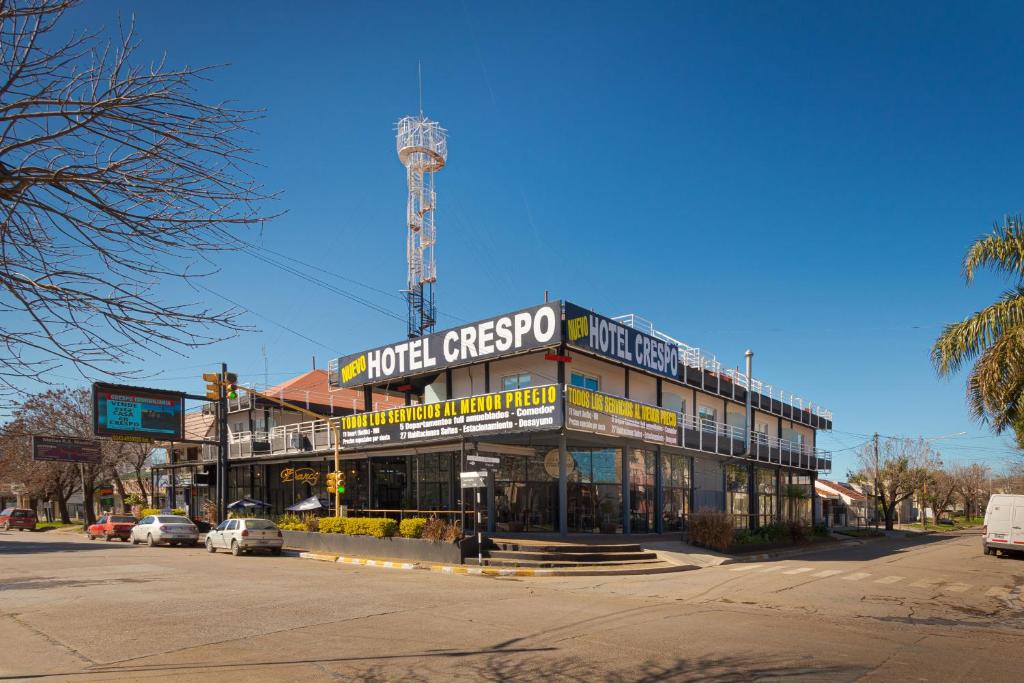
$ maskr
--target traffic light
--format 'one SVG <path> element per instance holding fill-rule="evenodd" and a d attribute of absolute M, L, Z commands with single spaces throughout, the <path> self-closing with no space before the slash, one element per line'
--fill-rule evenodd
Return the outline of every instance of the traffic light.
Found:
<path fill-rule="evenodd" d="M 327 485 L 328 489 L 333 491 L 337 485 L 337 473 L 333 472 L 329 472 L 327 475 Z"/>
<path fill-rule="evenodd" d="M 221 397 L 221 376 L 217 373 L 205 373 L 201 376 L 206 383 L 206 397 L 210 400 L 219 400 Z"/>
<path fill-rule="evenodd" d="M 231 372 L 225 374 L 225 382 L 227 390 L 227 398 L 234 399 L 238 397 L 237 388 L 238 377 L 236 373 L 229 373 Z"/>
<path fill-rule="evenodd" d="M 342 471 L 337 473 L 337 477 L 336 482 L 337 487 L 336 489 L 339 494 L 344 494 L 346 490 L 346 478 L 345 473 Z"/>

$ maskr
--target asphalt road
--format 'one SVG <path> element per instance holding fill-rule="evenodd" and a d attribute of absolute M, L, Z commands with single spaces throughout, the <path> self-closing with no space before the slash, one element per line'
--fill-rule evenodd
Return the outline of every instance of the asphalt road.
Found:
<path fill-rule="evenodd" d="M 87 540 L 75 533 L 0 533 L 0 679 L 59 680 L 430 680 L 528 679 L 585 680 L 746 680 L 750 679 L 976 681 L 1021 681 L 1019 654 L 1024 651 L 1024 560 L 982 556 L 978 534 L 952 534 L 842 548 L 776 562 L 730 565 L 681 573 L 646 576 L 500 579 L 329 564 L 288 557 L 208 555 L 201 549 L 157 548 Z"/>

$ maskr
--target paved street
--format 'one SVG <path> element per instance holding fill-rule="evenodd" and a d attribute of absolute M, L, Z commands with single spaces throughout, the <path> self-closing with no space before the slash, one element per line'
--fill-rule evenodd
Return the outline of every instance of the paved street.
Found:
<path fill-rule="evenodd" d="M 1021 680 L 1014 658 L 1024 647 L 1024 560 L 982 556 L 978 534 L 953 534 L 865 544 L 774 562 L 731 565 L 675 574 L 590 578 L 498 579 L 336 565 L 292 558 L 209 556 L 201 549 L 155 548 L 86 540 L 75 533 L 0 534 L 0 677 L 63 680 L 215 679 L 219 680 L 456 679 L 546 678 L 588 680 L 800 678 L 806 680 Z"/>

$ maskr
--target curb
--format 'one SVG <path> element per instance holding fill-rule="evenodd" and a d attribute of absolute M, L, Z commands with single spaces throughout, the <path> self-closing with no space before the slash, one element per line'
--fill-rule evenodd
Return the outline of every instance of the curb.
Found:
<path fill-rule="evenodd" d="M 336 562 L 338 563 L 365 566 L 410 570 L 419 568 L 418 563 L 410 562 L 386 561 L 361 558 L 343 557 L 337 557 Z"/>
<path fill-rule="evenodd" d="M 296 555 L 302 559 L 351 565 L 406 570 L 421 570 L 450 575 L 501 577 L 560 577 L 648 575 L 697 570 L 703 568 L 697 565 L 678 564 L 667 567 L 619 569 L 547 569 L 474 567 L 462 565 L 422 565 L 416 562 L 391 561 L 339 556 L 332 554 L 309 552 L 301 552 Z"/>

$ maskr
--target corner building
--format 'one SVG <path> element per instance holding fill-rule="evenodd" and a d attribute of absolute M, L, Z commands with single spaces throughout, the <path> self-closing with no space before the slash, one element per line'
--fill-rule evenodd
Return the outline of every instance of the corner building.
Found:
<path fill-rule="evenodd" d="M 609 318 L 570 303 L 556 301 L 332 360 L 327 373 L 332 418 L 277 426 L 247 448 L 232 435 L 230 481 L 260 481 L 262 488 L 231 487 L 235 493 L 263 498 L 274 505 L 275 511 L 311 495 L 329 496 L 324 486 L 333 453 L 328 419 L 340 421 L 346 489 L 341 501 L 351 515 L 400 516 L 435 514 L 464 519 L 467 529 L 473 529 L 475 491 L 461 489 L 459 472 L 488 470 L 483 501 L 487 531 L 573 533 L 662 533 L 682 529 L 690 512 L 705 509 L 728 511 L 738 528 L 754 527 L 782 519 L 814 520 L 814 479 L 831 468 L 831 455 L 815 447 L 817 431 L 831 429 L 832 413 L 719 364 L 715 359 L 654 329 L 651 324 L 632 315 Z"/>

